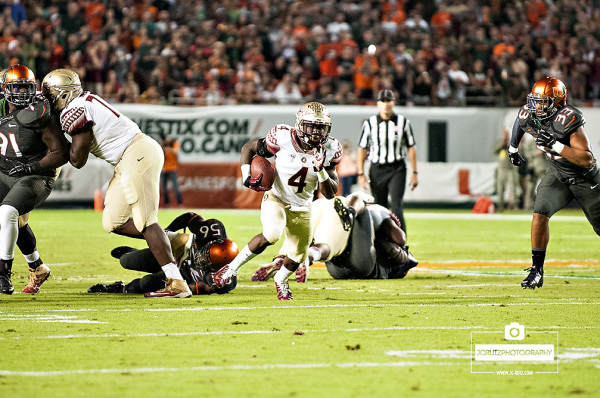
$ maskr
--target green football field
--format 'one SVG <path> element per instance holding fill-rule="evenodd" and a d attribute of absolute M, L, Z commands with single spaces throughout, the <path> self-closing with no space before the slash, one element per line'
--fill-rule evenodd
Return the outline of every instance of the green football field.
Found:
<path fill-rule="evenodd" d="M 580 211 L 563 211 L 553 218 L 544 287 L 533 291 L 519 288 L 530 259 L 529 231 L 531 215 L 524 213 L 474 216 L 467 212 L 409 211 L 407 217 L 410 249 L 421 263 L 402 280 L 333 280 L 322 265 L 315 265 L 306 284 L 290 283 L 294 301 L 278 302 L 273 282 L 250 282 L 250 276 L 258 266 L 270 261 L 279 245 L 274 246 L 242 268 L 237 288 L 227 295 L 197 296 L 187 299 L 149 299 L 136 295 L 87 294 L 88 287 L 99 282 L 129 281 L 140 274 L 122 269 L 110 255 L 111 248 L 124 244 L 142 248 L 145 242 L 107 234 L 101 228 L 101 215 L 90 210 L 40 210 L 33 213 L 30 222 L 38 237 L 38 249 L 53 273 L 37 295 L 14 294 L 0 297 L 0 397 L 328 397 L 536 397 L 597 396 L 600 389 L 600 241 Z M 201 215 L 220 218 L 240 248 L 261 229 L 258 211 L 202 210 Z M 483 361 L 477 355 L 485 344 L 512 348 L 518 353 L 538 347 L 552 348 L 551 358 L 544 361 L 501 360 Z M 27 266 L 17 249 L 13 280 L 17 293 L 27 284 Z M 524 325 L 523 340 L 505 340 L 505 326 L 515 322 Z M 180 211 L 160 211 L 161 225 L 167 225 Z"/>

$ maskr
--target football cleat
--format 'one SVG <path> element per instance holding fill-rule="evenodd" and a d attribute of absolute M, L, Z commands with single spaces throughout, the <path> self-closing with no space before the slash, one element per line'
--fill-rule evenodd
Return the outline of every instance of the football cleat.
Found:
<path fill-rule="evenodd" d="M 334 198 L 334 208 L 340 219 L 342 223 L 343 228 L 345 231 L 349 231 L 353 225 L 354 215 L 350 208 L 339 198 Z"/>
<path fill-rule="evenodd" d="M 121 281 L 117 281 L 117 282 L 107 285 L 101 284 L 97 284 L 93 286 L 88 289 L 88 293 L 126 293 L 125 289 L 125 285 Z"/>
<path fill-rule="evenodd" d="M 212 274 L 211 273 L 211 277 L 213 284 L 219 288 L 222 288 L 229 284 L 232 280 L 237 274 L 234 270 L 229 267 L 229 265 L 226 265 L 222 267 L 216 272 Z"/>
<path fill-rule="evenodd" d="M 543 270 L 543 266 L 532 266 L 524 270 L 526 271 L 530 271 L 529 275 L 521 282 L 522 289 L 528 289 L 526 288 L 535 289 L 536 287 L 541 288 L 543 285 L 543 276 L 544 272 Z"/>
<path fill-rule="evenodd" d="M 293 300 L 292 293 L 289 287 L 289 283 L 287 281 L 282 283 L 275 281 L 276 288 L 277 292 L 277 298 L 280 300 Z"/>
<path fill-rule="evenodd" d="M 300 283 L 305 283 L 309 274 L 310 260 L 307 256 L 307 258 L 304 262 L 300 264 L 298 268 L 295 272 L 295 277 L 297 282 Z"/>
<path fill-rule="evenodd" d="M 192 293 L 187 283 L 183 280 L 168 278 L 166 288 L 153 292 L 146 293 L 143 295 L 147 298 L 187 298 L 192 296 Z"/>
<path fill-rule="evenodd" d="M 28 283 L 21 293 L 31 293 L 33 294 L 39 292 L 42 283 L 46 281 L 51 274 L 50 268 L 43 264 L 38 265 L 36 269 L 29 268 L 29 279 Z"/>
<path fill-rule="evenodd" d="M 14 292 L 14 288 L 12 284 L 11 278 L 12 272 L 8 269 L 3 269 L 0 273 L 0 293 L 2 294 L 6 294 L 10 295 Z"/>
<path fill-rule="evenodd" d="M 283 263 L 284 256 L 276 256 L 271 263 L 262 266 L 257 269 L 250 279 L 253 281 L 265 281 L 273 277 L 278 270 L 282 267 Z"/>

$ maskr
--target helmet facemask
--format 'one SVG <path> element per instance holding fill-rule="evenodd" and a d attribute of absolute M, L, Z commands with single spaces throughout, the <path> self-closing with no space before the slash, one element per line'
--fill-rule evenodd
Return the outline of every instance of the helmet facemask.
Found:
<path fill-rule="evenodd" d="M 14 65 L 6 70 L 2 78 L 4 80 L 3 85 L 4 94 L 6 98 L 6 100 L 18 108 L 24 108 L 30 105 L 34 102 L 37 87 L 34 74 L 30 69 L 22 65 Z"/>
<path fill-rule="evenodd" d="M 301 107 L 296 116 L 296 128 L 299 139 L 311 148 L 317 148 L 324 144 L 327 140 L 331 129 L 331 118 L 328 110 L 323 104 L 316 102 L 310 102 Z"/>
<path fill-rule="evenodd" d="M 535 116 L 537 119 L 544 120 L 554 115 L 557 110 L 554 106 L 554 99 L 550 97 L 537 95 L 532 93 L 527 95 L 527 105 L 529 110 L 531 114 Z"/>

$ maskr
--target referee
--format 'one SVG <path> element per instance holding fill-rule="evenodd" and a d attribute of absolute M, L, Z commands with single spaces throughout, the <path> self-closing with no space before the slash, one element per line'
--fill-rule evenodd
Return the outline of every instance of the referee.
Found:
<path fill-rule="evenodd" d="M 411 125 L 408 119 L 401 115 L 395 114 L 393 110 L 395 99 L 392 90 L 382 90 L 378 93 L 377 102 L 379 113 L 372 116 L 363 123 L 357 154 L 358 172 L 358 184 L 365 189 L 369 183 L 376 203 L 390 209 L 387 196 L 391 196 L 391 211 L 400 218 L 402 230 L 406 233 L 406 226 L 403 211 L 403 197 L 405 192 L 407 171 L 405 159 L 407 153 L 412 169 L 409 186 L 414 190 L 418 184 L 416 147 Z M 364 174 L 364 165 L 367 155 L 371 165 L 369 171 L 369 181 Z"/>

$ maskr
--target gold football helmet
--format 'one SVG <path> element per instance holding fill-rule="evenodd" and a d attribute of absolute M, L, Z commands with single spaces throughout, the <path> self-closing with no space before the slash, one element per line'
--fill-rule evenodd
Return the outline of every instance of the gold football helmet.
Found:
<path fill-rule="evenodd" d="M 37 87 L 34 72 L 24 65 L 14 65 L 9 67 L 3 75 L 2 87 L 6 100 L 19 108 L 25 108 L 33 103 L 36 93 Z"/>
<path fill-rule="evenodd" d="M 566 105 L 567 95 L 567 91 L 566 87 L 562 81 L 553 77 L 544 77 L 536 82 L 533 87 L 531 92 L 527 97 L 527 105 L 530 112 L 533 115 L 537 118 L 542 120 L 553 116 L 557 111 L 557 110 Z"/>
<path fill-rule="evenodd" d="M 311 147 L 317 147 L 323 144 L 327 141 L 331 128 L 331 119 L 329 111 L 326 106 L 318 102 L 309 102 L 302 106 L 296 115 L 296 122 L 295 127 L 298 132 L 298 137 L 305 143 Z"/>
<path fill-rule="evenodd" d="M 51 102 L 57 111 L 61 111 L 63 109 L 74 99 L 81 95 L 83 91 L 80 79 L 77 73 L 68 69 L 56 69 L 45 76 L 42 82 L 42 92 Z"/>

